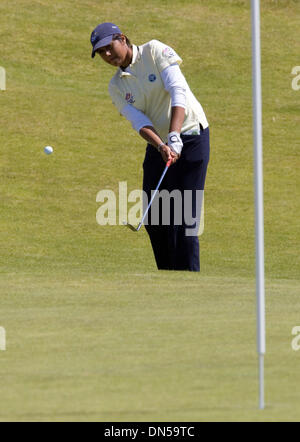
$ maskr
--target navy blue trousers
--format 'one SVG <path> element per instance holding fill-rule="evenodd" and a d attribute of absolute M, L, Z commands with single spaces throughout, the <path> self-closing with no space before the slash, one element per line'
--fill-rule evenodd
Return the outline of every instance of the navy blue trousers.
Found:
<path fill-rule="evenodd" d="M 158 270 L 177 270 L 200 271 L 199 242 L 197 232 L 192 236 L 186 235 L 186 228 L 193 226 L 187 224 L 182 215 L 182 222 L 179 226 L 174 221 L 175 217 L 174 210 L 174 204 L 171 198 L 170 211 L 170 221 L 169 225 L 163 225 L 162 218 L 162 209 L 163 199 L 159 199 L 160 207 L 160 215 L 159 222 L 152 222 L 154 217 L 150 209 L 145 225 L 148 234 L 150 239 Z M 181 135 L 183 147 L 180 159 L 174 164 L 170 166 L 160 187 L 160 192 L 163 190 L 170 192 L 177 189 L 181 192 L 182 210 L 183 215 L 185 202 L 184 191 L 189 189 L 192 203 L 191 208 L 193 217 L 196 218 L 196 190 L 204 190 L 206 173 L 209 160 L 209 153 L 210 149 L 209 140 L 209 128 L 204 129 L 206 130 L 201 129 L 200 135 Z M 146 153 L 143 165 L 144 172 L 143 183 L 143 189 L 147 196 L 149 202 L 152 194 L 151 193 L 156 187 L 164 169 L 165 165 L 160 153 L 152 146 L 148 144 L 146 149 Z M 199 225 L 201 219 L 197 219 L 195 224 Z"/>

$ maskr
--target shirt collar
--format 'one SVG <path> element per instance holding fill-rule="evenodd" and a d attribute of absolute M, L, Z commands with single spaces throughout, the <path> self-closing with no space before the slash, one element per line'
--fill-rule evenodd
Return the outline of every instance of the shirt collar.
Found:
<path fill-rule="evenodd" d="M 132 61 L 130 65 L 127 67 L 131 68 L 138 60 L 140 56 L 139 49 L 136 45 L 132 45 L 133 54 L 132 55 Z M 119 77 L 128 76 L 133 75 L 128 72 L 124 71 L 120 68 L 119 69 Z"/>
<path fill-rule="evenodd" d="M 132 45 L 133 52 L 132 61 L 131 65 L 135 64 L 138 58 L 139 54 L 139 49 L 136 45 Z"/>

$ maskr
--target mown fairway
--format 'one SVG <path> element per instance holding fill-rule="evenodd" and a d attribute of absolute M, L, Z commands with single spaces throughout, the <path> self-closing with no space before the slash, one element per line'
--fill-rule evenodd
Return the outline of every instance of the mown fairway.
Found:
<path fill-rule="evenodd" d="M 267 350 L 265 359 L 266 409 L 258 411 L 254 239 L 250 3 L 246 0 L 148 1 L 141 7 L 141 1 L 100 1 L 0 0 L 0 65 L 6 68 L 8 90 L 0 92 L 0 326 L 6 329 L 6 351 L 0 351 L 0 420 L 192 421 L 211 420 L 299 420 L 300 351 L 292 351 L 292 327 L 300 325 L 299 238 L 300 92 L 292 89 L 292 67 L 300 65 L 299 1 L 262 0 L 261 20 L 263 93 Z M 101 21 L 115 21 L 136 45 L 155 38 L 172 46 L 183 59 L 182 69 L 192 89 L 205 109 L 211 127 L 211 156 L 205 192 L 205 229 L 201 241 L 201 273 L 157 272 L 145 229 L 136 234 L 120 226 L 99 226 L 96 221 L 96 193 L 105 188 L 117 191 L 120 181 L 127 181 L 128 192 L 141 187 L 144 142 L 118 114 L 111 102 L 106 86 L 115 69 L 91 57 L 90 32 Z M 50 143 L 55 153 L 48 157 L 42 151 Z"/>

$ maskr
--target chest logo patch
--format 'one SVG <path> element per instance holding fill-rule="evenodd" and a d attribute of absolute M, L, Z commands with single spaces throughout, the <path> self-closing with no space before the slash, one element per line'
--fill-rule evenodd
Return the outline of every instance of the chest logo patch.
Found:
<path fill-rule="evenodd" d="M 148 78 L 150 82 L 154 82 L 156 79 L 156 75 L 154 74 L 150 74 L 148 77 Z"/>
<path fill-rule="evenodd" d="M 132 104 L 136 101 L 135 100 L 132 94 L 130 93 L 126 93 L 125 99 L 128 103 Z"/>

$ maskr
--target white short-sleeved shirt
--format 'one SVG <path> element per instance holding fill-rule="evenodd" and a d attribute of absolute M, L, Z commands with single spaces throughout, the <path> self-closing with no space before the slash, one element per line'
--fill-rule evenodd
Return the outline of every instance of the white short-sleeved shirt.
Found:
<path fill-rule="evenodd" d="M 145 114 L 151 121 L 161 137 L 166 141 L 168 136 L 171 114 L 171 96 L 164 88 L 160 73 L 170 65 L 176 63 L 181 64 L 182 60 L 172 48 L 156 40 L 153 40 L 139 47 L 133 45 L 133 52 L 132 63 L 123 71 L 120 67 L 109 83 L 109 92 L 113 102 L 120 113 L 125 105 L 130 104 Z M 185 80 L 186 96 L 186 101 L 185 118 L 182 128 L 182 133 L 197 127 L 200 122 L 204 129 L 209 126 L 204 112 L 201 105 L 191 91 Z"/>

